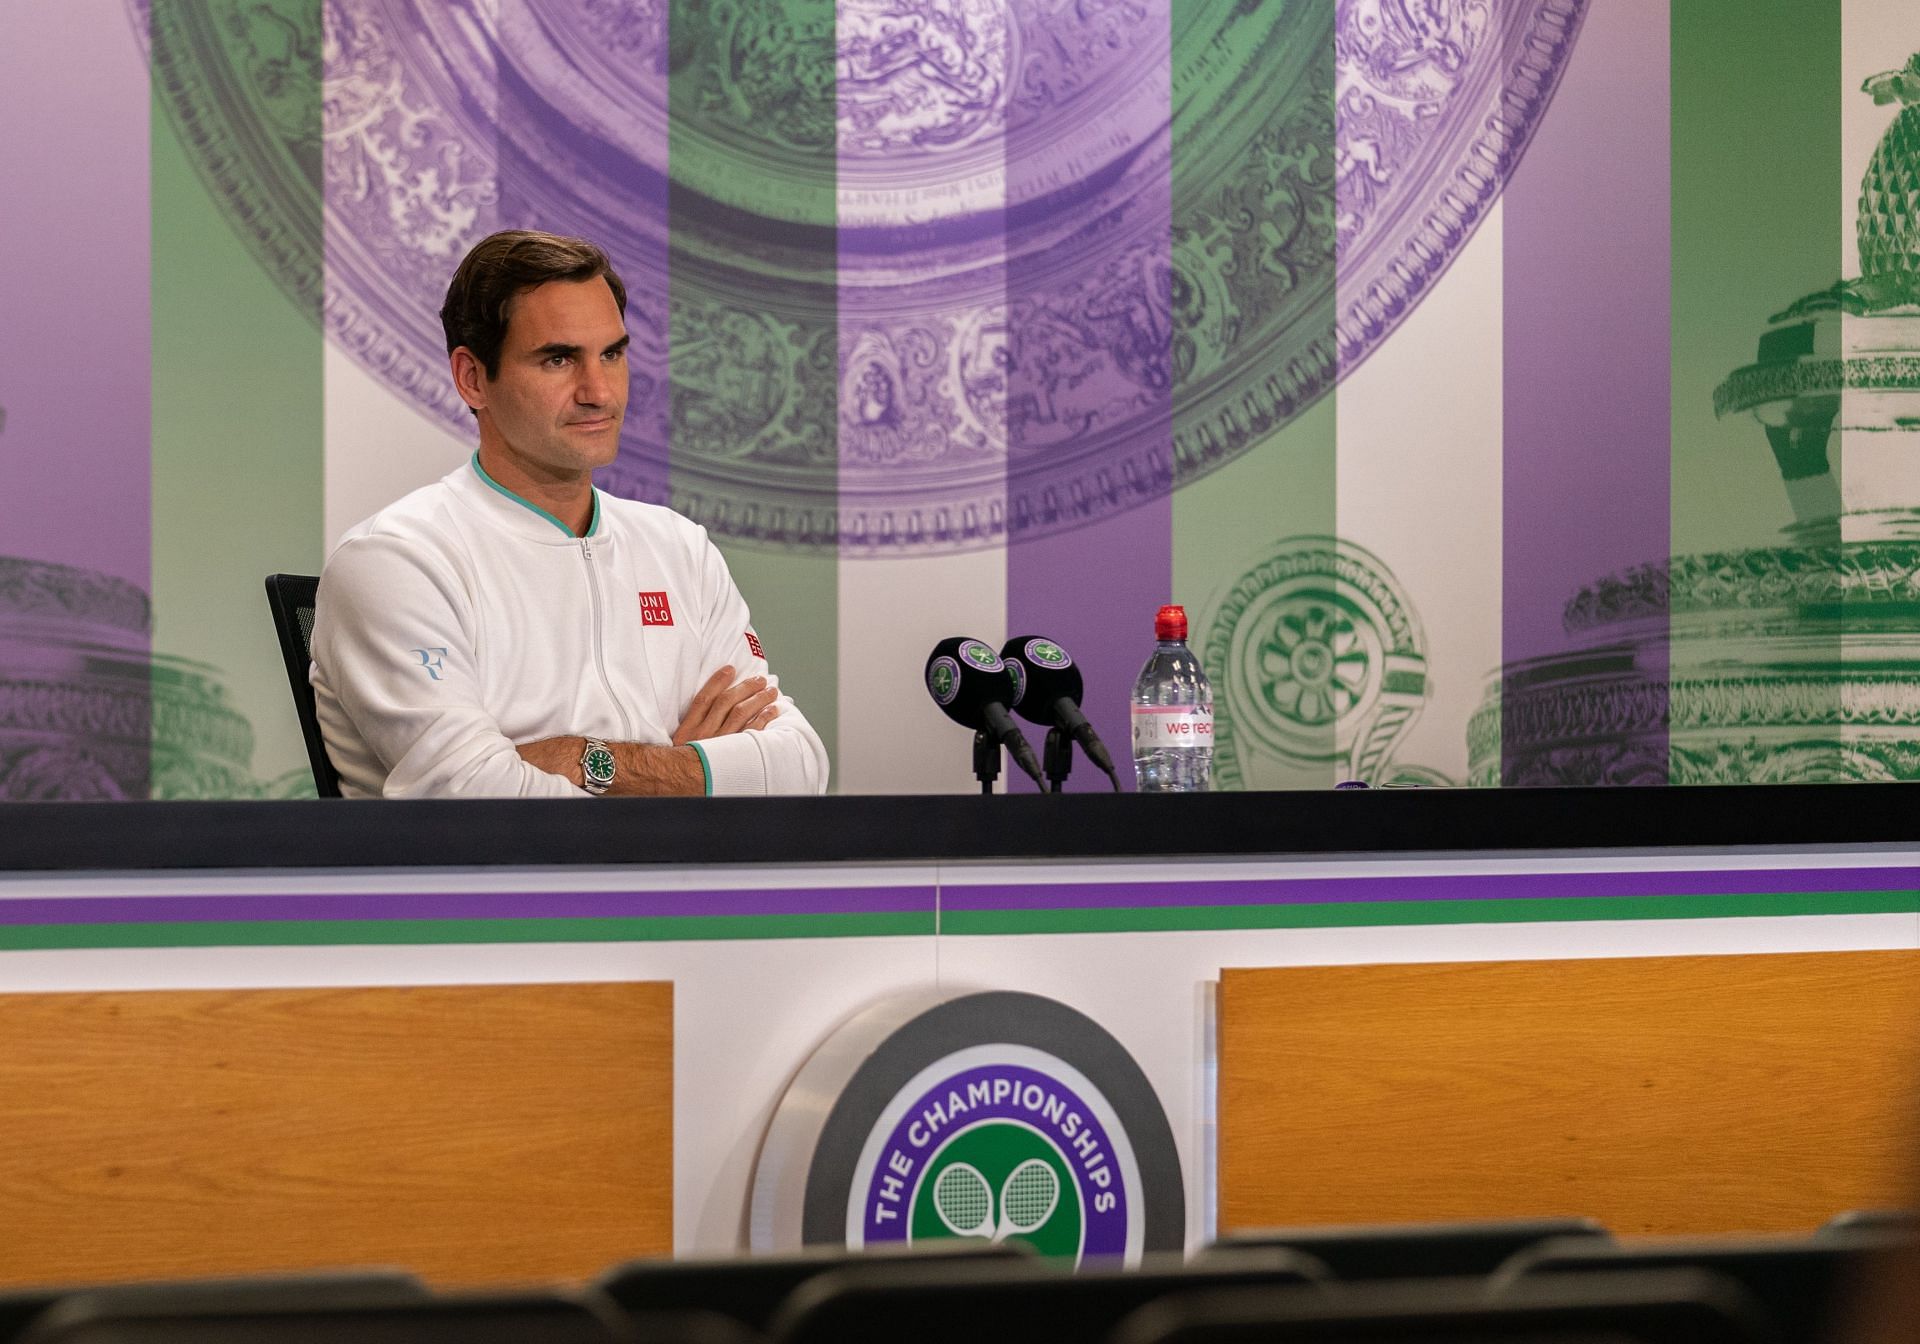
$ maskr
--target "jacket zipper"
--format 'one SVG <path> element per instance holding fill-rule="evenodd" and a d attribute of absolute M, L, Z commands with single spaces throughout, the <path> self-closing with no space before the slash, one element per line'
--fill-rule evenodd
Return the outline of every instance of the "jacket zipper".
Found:
<path fill-rule="evenodd" d="M 623 729 L 621 740 L 630 742 L 635 740 L 633 725 L 625 706 L 615 695 L 604 661 L 603 606 L 598 570 L 594 563 L 592 539 L 583 537 L 580 541 L 581 551 L 586 568 L 592 616 L 592 640 L 594 665 L 602 686 L 609 700 L 618 710 Z"/>

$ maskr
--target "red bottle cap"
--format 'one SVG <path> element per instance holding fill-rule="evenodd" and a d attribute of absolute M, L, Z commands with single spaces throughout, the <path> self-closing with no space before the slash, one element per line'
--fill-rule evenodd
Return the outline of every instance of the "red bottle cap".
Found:
<path fill-rule="evenodd" d="M 1187 617 L 1182 605 L 1167 605 L 1160 608 L 1156 615 L 1154 625 L 1156 638 L 1160 640 L 1186 640 L 1188 633 Z"/>

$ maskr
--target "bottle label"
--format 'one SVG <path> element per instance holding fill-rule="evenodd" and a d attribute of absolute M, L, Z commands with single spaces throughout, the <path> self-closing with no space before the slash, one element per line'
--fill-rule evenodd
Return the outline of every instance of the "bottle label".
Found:
<path fill-rule="evenodd" d="M 1211 710 L 1188 706 L 1133 706 L 1131 713 L 1133 747 L 1137 752 L 1174 748 L 1210 748 L 1213 744 L 1213 715 Z"/>

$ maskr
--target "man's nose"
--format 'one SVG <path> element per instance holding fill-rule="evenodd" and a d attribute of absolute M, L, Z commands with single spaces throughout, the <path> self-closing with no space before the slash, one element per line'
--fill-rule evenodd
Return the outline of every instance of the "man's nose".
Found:
<path fill-rule="evenodd" d="M 589 359 L 582 366 L 581 376 L 576 380 L 575 398 L 577 403 L 585 405 L 604 405 L 612 398 L 613 385 L 609 370 L 601 360 Z"/>

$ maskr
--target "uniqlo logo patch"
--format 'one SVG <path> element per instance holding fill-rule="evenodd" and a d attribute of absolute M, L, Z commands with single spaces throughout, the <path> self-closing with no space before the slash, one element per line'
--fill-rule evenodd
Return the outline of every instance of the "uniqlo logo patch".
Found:
<path fill-rule="evenodd" d="M 644 626 L 670 626 L 674 624 L 667 593 L 663 591 L 638 593 L 642 622 Z"/>
<path fill-rule="evenodd" d="M 751 652 L 754 656 L 764 660 L 765 656 L 762 646 L 756 635 L 749 629 L 744 636 Z"/>

